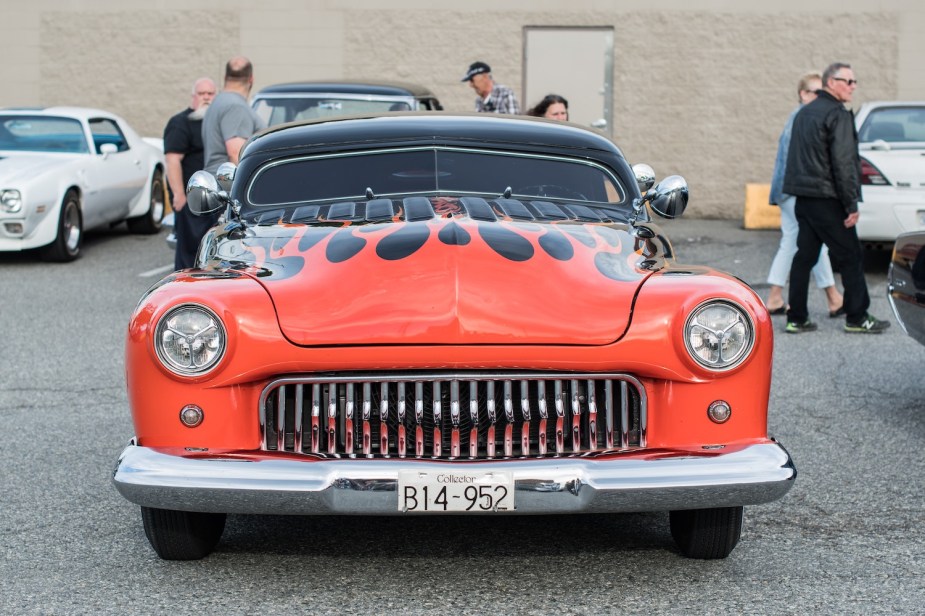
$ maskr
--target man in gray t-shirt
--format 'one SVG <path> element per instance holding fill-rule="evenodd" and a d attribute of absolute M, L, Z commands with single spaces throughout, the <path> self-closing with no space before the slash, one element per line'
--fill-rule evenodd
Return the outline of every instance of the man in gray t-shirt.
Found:
<path fill-rule="evenodd" d="M 205 170 L 214 174 L 222 163 L 227 162 L 238 163 L 240 150 L 252 134 L 266 127 L 265 123 L 258 117 L 248 104 L 247 100 L 253 85 L 253 70 L 250 61 L 242 55 L 229 60 L 226 66 L 223 90 L 216 96 L 204 117 L 202 127 L 202 134 L 204 150 Z"/>

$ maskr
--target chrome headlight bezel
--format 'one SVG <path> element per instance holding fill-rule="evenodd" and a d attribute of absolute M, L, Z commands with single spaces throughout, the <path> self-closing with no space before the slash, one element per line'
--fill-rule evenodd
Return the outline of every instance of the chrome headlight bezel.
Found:
<path fill-rule="evenodd" d="M 161 316 L 155 328 L 154 346 L 158 359 L 165 368 L 175 374 L 188 377 L 198 377 L 209 373 L 222 361 L 227 347 L 227 330 L 223 322 L 214 311 L 200 304 L 184 303 L 172 308 Z M 168 346 L 177 339 L 187 350 L 187 360 L 182 359 L 182 348 L 171 350 Z M 177 323 L 177 317 L 186 316 L 186 323 Z M 207 357 L 197 359 L 196 354 L 204 353 Z M 199 349 L 192 349 L 198 345 Z"/>
<path fill-rule="evenodd" d="M 755 325 L 748 311 L 738 304 L 729 300 L 721 299 L 710 299 L 699 304 L 692 310 L 685 323 L 683 332 L 685 347 L 689 355 L 699 366 L 714 372 L 725 372 L 735 369 L 748 359 L 755 345 Z M 705 334 L 710 338 L 706 342 L 713 345 L 712 350 L 716 354 L 714 359 L 707 358 L 702 351 L 707 350 L 706 355 L 712 355 L 711 349 L 696 345 L 695 340 Z M 713 323 L 709 323 L 708 311 L 720 311 L 718 315 L 714 314 L 712 319 Z M 736 345 L 727 352 L 725 345 L 730 343 Z"/>
<path fill-rule="evenodd" d="M 2 189 L 0 192 L 0 209 L 7 213 L 18 213 L 22 211 L 22 195 L 20 191 L 15 189 Z"/>

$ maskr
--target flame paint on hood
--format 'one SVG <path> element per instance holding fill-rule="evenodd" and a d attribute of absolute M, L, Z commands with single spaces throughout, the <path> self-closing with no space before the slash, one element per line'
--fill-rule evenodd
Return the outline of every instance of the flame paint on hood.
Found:
<path fill-rule="evenodd" d="M 216 255 L 209 267 L 234 269 L 252 275 L 264 285 L 276 306 L 280 327 L 287 338 L 297 345 L 442 344 L 608 344 L 620 338 L 628 326 L 635 294 L 642 282 L 661 261 L 653 241 L 631 235 L 626 225 L 609 223 L 492 221 L 476 220 L 451 207 L 444 215 L 425 221 L 396 220 L 371 223 L 282 224 L 251 227 L 243 240 L 219 239 Z"/>

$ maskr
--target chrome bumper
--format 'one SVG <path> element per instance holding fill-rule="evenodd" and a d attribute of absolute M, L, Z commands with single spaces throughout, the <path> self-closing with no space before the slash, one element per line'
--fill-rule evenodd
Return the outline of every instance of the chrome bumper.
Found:
<path fill-rule="evenodd" d="M 327 460 L 192 458 L 170 455 L 131 444 L 122 452 L 112 477 L 116 488 L 128 500 L 144 507 L 207 512 L 310 515 L 315 514 L 399 515 L 397 481 L 399 469 L 444 470 L 465 465 L 470 470 L 512 472 L 516 488 L 516 512 L 522 514 L 590 513 L 671 510 L 753 505 L 777 500 L 789 491 L 797 474 L 788 452 L 776 443 L 749 446 L 732 452 L 695 456 L 680 451 L 646 459 L 619 456 L 607 459 L 561 458 L 450 462 L 401 459 L 347 459 Z"/>

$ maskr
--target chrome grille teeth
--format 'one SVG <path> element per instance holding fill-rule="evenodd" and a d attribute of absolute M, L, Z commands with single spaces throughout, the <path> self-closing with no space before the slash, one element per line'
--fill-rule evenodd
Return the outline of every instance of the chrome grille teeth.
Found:
<path fill-rule="evenodd" d="M 434 457 L 440 457 L 442 450 L 442 433 L 440 427 L 442 424 L 442 408 L 441 389 L 439 380 L 433 383 L 433 418 L 434 422 L 433 437 L 433 453 Z"/>
<path fill-rule="evenodd" d="M 571 386 L 572 436 L 573 452 L 577 453 L 581 451 L 581 409 L 579 388 L 578 381 L 572 379 Z"/>
<path fill-rule="evenodd" d="M 303 451 L 303 431 L 302 427 L 303 417 L 304 389 L 304 385 L 296 384 L 295 410 L 294 445 L 294 451 L 299 452 Z"/>
<path fill-rule="evenodd" d="M 503 387 L 503 405 L 505 416 L 508 422 L 504 428 L 504 454 L 507 458 L 513 456 L 513 429 L 514 417 L 512 391 L 512 381 L 505 380 Z"/>
<path fill-rule="evenodd" d="M 381 455 L 388 455 L 389 451 L 388 438 L 388 416 L 389 406 L 388 383 L 383 381 L 380 388 L 380 442 L 379 451 Z"/>
<path fill-rule="evenodd" d="M 478 407 L 478 384 L 475 380 L 469 383 L 469 409 L 471 426 L 469 440 L 469 456 L 472 458 L 478 458 Z"/>
<path fill-rule="evenodd" d="M 282 385 L 279 389 L 277 399 L 277 426 L 281 425 L 285 425 L 285 393 L 286 387 Z M 277 450 L 282 452 L 285 448 L 285 431 L 281 430 L 278 430 L 277 437 Z"/>
<path fill-rule="evenodd" d="M 371 439 L 372 440 L 370 423 L 371 417 L 372 396 L 371 393 L 371 383 L 365 382 L 363 385 L 362 415 L 363 427 L 362 453 L 367 456 L 372 455 Z"/>
<path fill-rule="evenodd" d="M 407 450 L 406 428 L 404 424 L 406 411 L 406 393 L 404 380 L 398 383 L 398 400 L 397 405 L 398 427 L 397 443 L 398 455 L 402 458 L 406 456 Z"/>
<path fill-rule="evenodd" d="M 287 377 L 278 379 L 266 387 L 260 397 L 259 422 L 262 449 L 332 456 L 403 457 L 457 459 L 467 455 L 472 459 L 527 457 L 534 455 L 581 455 L 597 451 L 645 447 L 647 422 L 645 390 L 639 381 L 628 375 L 580 375 L 516 374 L 508 378 L 490 373 L 442 373 L 435 375 L 420 373 L 408 378 L 378 374 L 361 376 Z"/>
<path fill-rule="evenodd" d="M 354 442 L 354 415 L 355 411 L 354 388 L 352 383 L 346 384 L 346 402 L 345 425 L 345 451 L 348 455 L 353 454 Z"/>
<path fill-rule="evenodd" d="M 316 383 L 312 387 L 312 405 L 311 409 L 312 429 L 311 438 L 312 444 L 311 451 L 314 453 L 320 453 L 320 393 L 320 384 Z"/>
<path fill-rule="evenodd" d="M 452 425 L 450 455 L 453 459 L 460 457 L 460 401 L 459 380 L 452 380 L 450 383 L 450 418 Z"/>
<path fill-rule="evenodd" d="M 562 388 L 562 381 L 556 380 L 554 384 L 554 406 L 556 413 L 556 426 L 555 430 L 556 440 L 556 453 L 561 455 L 564 451 L 564 423 L 565 409 L 564 394 Z"/>
<path fill-rule="evenodd" d="M 423 397 L 423 382 L 417 381 L 415 384 L 415 420 L 416 424 L 415 431 L 415 454 L 417 458 L 424 457 L 425 442 L 424 444 L 423 420 L 424 422 L 423 411 L 424 400 Z"/>
<path fill-rule="evenodd" d="M 331 383 L 328 390 L 328 431 L 327 435 L 328 453 L 333 454 L 337 453 L 336 445 L 337 429 L 336 423 L 337 419 L 337 384 Z"/>
<path fill-rule="evenodd" d="M 587 399 L 589 420 L 588 423 L 588 430 L 589 448 L 592 452 L 597 449 L 597 407 L 595 387 L 594 382 L 589 380 L 587 383 Z"/>

